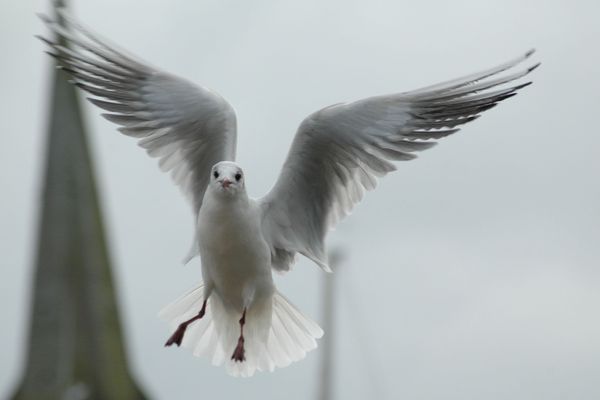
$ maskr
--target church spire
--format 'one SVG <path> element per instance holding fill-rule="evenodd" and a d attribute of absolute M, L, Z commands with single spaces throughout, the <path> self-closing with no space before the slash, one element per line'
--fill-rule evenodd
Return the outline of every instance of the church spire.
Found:
<path fill-rule="evenodd" d="M 121 329 L 117 304 L 90 154 L 78 96 L 74 87 L 68 83 L 66 73 L 55 70 L 50 100 L 44 186 L 41 199 L 40 226 L 37 241 L 37 254 L 33 284 L 33 295 L 25 370 L 13 400 L 75 399 L 141 399 L 145 398 L 129 372 Z M 63 1 L 54 1 L 55 8 L 64 6 Z"/>

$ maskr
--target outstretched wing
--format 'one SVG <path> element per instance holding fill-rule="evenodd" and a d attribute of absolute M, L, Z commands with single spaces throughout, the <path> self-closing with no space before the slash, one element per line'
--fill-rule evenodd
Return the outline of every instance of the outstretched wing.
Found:
<path fill-rule="evenodd" d="M 483 112 L 493 107 L 499 102 L 515 95 L 517 91 L 532 82 L 509 86 L 503 85 L 525 76 L 540 64 L 515 73 L 498 75 L 528 58 L 534 51 L 530 51 L 521 57 L 486 71 L 410 92 L 373 97 L 354 102 L 327 107 L 307 117 L 299 127 L 278 180 L 269 193 L 260 200 L 263 216 L 263 230 L 271 249 L 273 267 L 277 270 L 288 271 L 297 252 L 311 259 L 325 270 L 329 271 L 324 246 L 324 239 L 328 230 L 351 210 L 361 199 L 365 191 L 375 188 L 377 179 L 396 169 L 392 161 L 413 160 L 416 152 L 431 148 L 437 140 L 457 132 L 460 126 L 474 120 Z"/>
<path fill-rule="evenodd" d="M 234 160 L 236 144 L 236 121 L 234 109 L 218 94 L 180 78 L 160 71 L 115 49 L 84 28 L 65 13 L 60 12 L 60 23 L 45 16 L 40 16 L 57 37 L 56 42 L 40 37 L 51 49 L 50 54 L 58 60 L 60 67 L 70 74 L 75 84 L 89 94 L 88 100 L 108 112 L 101 115 L 120 126 L 119 132 L 137 138 L 139 145 L 145 149 L 150 156 L 159 158 L 160 169 L 170 171 L 173 179 L 191 201 L 195 214 L 199 210 L 210 176 L 210 168 L 219 161 Z"/>

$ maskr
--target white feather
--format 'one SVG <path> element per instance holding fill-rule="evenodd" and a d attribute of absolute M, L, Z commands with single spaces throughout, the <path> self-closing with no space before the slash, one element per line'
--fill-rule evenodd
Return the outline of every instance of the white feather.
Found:
<path fill-rule="evenodd" d="M 218 296 L 211 296 L 208 301 L 208 307 L 205 316 L 190 326 L 181 345 L 192 349 L 194 355 L 208 358 L 215 367 L 225 365 L 227 372 L 232 376 L 250 377 L 257 371 L 269 371 L 286 366 L 305 357 L 307 353 L 317 347 L 316 339 L 322 337 L 323 332 L 317 324 L 302 313 L 283 296 L 276 291 L 270 299 L 270 304 L 248 313 L 245 331 L 246 341 L 246 361 L 240 364 L 229 359 L 237 340 L 239 314 L 230 312 Z M 204 293 L 204 284 L 188 292 L 163 309 L 158 315 L 168 323 L 172 329 L 176 329 L 179 324 L 197 314 L 202 305 Z M 267 326 L 267 336 L 263 335 Z"/>

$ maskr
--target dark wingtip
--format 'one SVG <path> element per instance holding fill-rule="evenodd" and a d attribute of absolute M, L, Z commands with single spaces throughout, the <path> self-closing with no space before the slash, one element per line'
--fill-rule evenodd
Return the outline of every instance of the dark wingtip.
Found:
<path fill-rule="evenodd" d="M 530 81 L 525 83 L 524 83 L 514 87 L 513 89 L 516 93 L 516 91 L 526 87 L 532 84 L 532 82 Z"/>
<path fill-rule="evenodd" d="M 53 22 L 52 18 L 47 15 L 43 13 L 39 12 L 40 13 L 36 13 L 36 16 L 45 23 L 48 24 L 53 23 Z"/>
<path fill-rule="evenodd" d="M 60 57 L 55 53 L 51 51 L 44 51 L 45 53 L 54 58 L 57 59 Z"/>
<path fill-rule="evenodd" d="M 534 49 L 536 48 L 533 48 L 531 49 L 525 53 L 525 57 L 529 57 L 533 54 L 534 54 L 536 50 Z"/>
<path fill-rule="evenodd" d="M 538 68 L 541 64 L 541 62 L 538 62 L 538 63 L 534 65 L 527 70 L 527 73 L 529 73 Z"/>
<path fill-rule="evenodd" d="M 33 37 L 41 41 L 49 46 L 54 46 L 55 44 L 55 43 L 41 35 L 37 34 Z"/>

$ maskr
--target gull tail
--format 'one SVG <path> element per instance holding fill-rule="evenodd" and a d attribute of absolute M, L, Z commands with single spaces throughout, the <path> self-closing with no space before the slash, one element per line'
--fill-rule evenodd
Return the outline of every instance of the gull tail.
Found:
<path fill-rule="evenodd" d="M 251 377 L 256 371 L 272 371 L 277 367 L 281 368 L 304 358 L 309 351 L 317 347 L 316 339 L 322 336 L 323 332 L 319 325 L 306 316 L 276 290 L 273 296 L 262 302 L 256 303 L 247 310 L 244 328 L 245 346 L 245 361 L 241 362 L 232 361 L 231 357 L 238 341 L 240 330 L 239 325 L 240 313 L 227 308 L 215 292 L 208 298 L 206 315 L 189 326 L 182 341 L 182 346 L 190 348 L 195 356 L 207 357 L 214 366 L 224 366 L 231 376 Z M 170 324 L 172 329 L 176 329 L 180 323 L 196 315 L 201 308 L 204 298 L 204 286 L 200 285 L 175 301 L 160 312 L 159 316 Z"/>

